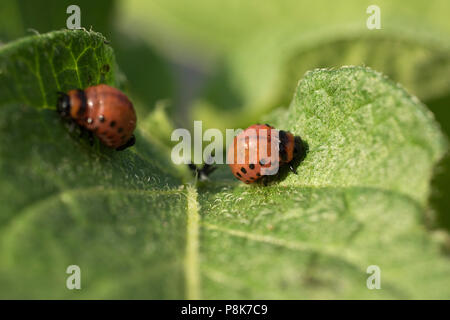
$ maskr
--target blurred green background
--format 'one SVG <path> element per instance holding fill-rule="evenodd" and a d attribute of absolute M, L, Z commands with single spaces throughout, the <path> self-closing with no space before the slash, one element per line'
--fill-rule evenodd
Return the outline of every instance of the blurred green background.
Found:
<path fill-rule="evenodd" d="M 190 128 L 193 120 L 203 120 L 206 127 L 229 128 L 245 127 L 259 120 L 273 109 L 288 106 L 297 82 L 308 69 L 348 65 L 365 65 L 382 72 L 401 84 L 431 109 L 446 135 L 450 136 L 450 23 L 448 18 L 450 2 L 446 0 L 380 1 L 349 0 L 336 2 L 322 0 L 310 1 L 289 0 L 271 1 L 156 0 L 150 1 L 139 0 L 121 1 L 2 0 L 0 7 L 0 44 L 37 32 L 42 33 L 65 28 L 67 16 L 66 7 L 76 3 L 81 9 L 81 25 L 102 33 L 111 41 L 126 89 L 136 103 L 140 119 L 149 119 L 141 122 L 164 143 L 168 143 L 170 124 Z M 450 196 L 450 159 L 448 155 L 436 168 L 431 202 L 438 219 L 430 222 L 431 226 L 450 229 Z M 368 5 L 378 5 L 381 10 L 381 30 L 369 30 L 366 25 Z M 152 124 L 155 117 L 164 118 L 166 129 L 153 130 Z"/>

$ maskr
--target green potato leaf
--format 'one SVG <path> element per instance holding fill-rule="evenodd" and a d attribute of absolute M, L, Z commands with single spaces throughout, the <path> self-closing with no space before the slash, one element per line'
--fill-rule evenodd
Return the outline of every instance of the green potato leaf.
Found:
<path fill-rule="evenodd" d="M 424 204 L 429 196 L 429 185 L 433 172 L 433 167 L 442 157 L 447 148 L 447 141 L 430 111 L 414 97 L 410 96 L 402 87 L 381 74 L 367 68 L 359 67 L 345 67 L 338 69 L 321 69 L 307 73 L 297 88 L 285 121 L 278 121 L 278 127 L 283 127 L 298 135 L 309 144 L 309 153 L 301 168 L 309 174 L 290 175 L 282 184 L 287 185 L 315 186 L 354 185 L 372 187 L 399 192 L 414 198 Z"/>
<path fill-rule="evenodd" d="M 299 176 L 289 175 L 269 187 L 245 186 L 232 178 L 225 166 L 212 175 L 211 181 L 195 186 L 183 183 L 188 180 L 187 172 L 173 168 L 163 139 L 147 128 L 160 124 L 164 131 L 171 131 L 161 105 L 137 126 L 137 145 L 120 153 L 97 144 L 91 147 L 84 139 L 69 131 L 54 110 L 55 92 L 104 82 L 117 86 L 113 51 L 100 34 L 86 31 L 60 31 L 17 41 L 0 48 L 0 106 L 6 116 L 0 121 L 0 298 L 147 298 L 151 299 L 248 298 L 449 298 L 450 268 L 448 258 L 441 252 L 439 238 L 425 228 L 424 223 L 433 165 L 443 157 L 447 144 L 432 116 L 420 102 L 384 76 L 367 68 L 350 67 L 334 70 L 318 70 L 308 73 L 299 85 L 289 110 L 273 113 L 270 120 L 301 136 L 309 145 L 309 152 L 298 168 Z M 81 290 L 68 290 L 66 268 L 77 264 L 81 270 Z M 381 290 L 369 290 L 366 284 L 370 264 L 381 267 Z M 106 63 L 111 67 L 105 75 L 103 67 Z"/>
<path fill-rule="evenodd" d="M 4 298 L 60 298 L 139 297 L 156 298 L 167 296 L 182 297 L 184 281 L 181 265 L 184 240 L 184 234 L 179 232 L 186 218 L 186 191 L 182 187 L 181 178 L 174 173 L 155 145 L 137 130 L 137 145 L 130 150 L 116 152 L 98 144 L 91 146 L 75 132 L 71 133 L 55 112 L 56 92 L 102 83 L 116 85 L 114 53 L 100 33 L 81 31 L 60 31 L 26 38 L 6 45 L 0 49 L 0 98 L 2 111 L 9 116 L 0 120 L 0 192 L 2 205 L 0 211 L 0 296 Z M 75 293 L 65 288 L 66 268 L 73 264 L 79 265 L 83 273 L 84 290 Z M 121 281 L 115 282 L 127 270 L 130 274 Z M 136 291 L 136 285 L 143 282 L 149 284 Z M 154 274 L 146 273 L 150 260 Z"/>

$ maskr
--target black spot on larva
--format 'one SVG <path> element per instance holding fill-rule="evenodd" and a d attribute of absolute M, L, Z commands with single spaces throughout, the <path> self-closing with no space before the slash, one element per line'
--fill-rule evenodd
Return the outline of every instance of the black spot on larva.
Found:
<path fill-rule="evenodd" d="M 114 127 L 116 124 L 116 122 L 115 121 L 111 121 L 110 123 L 110 127 Z"/>
<path fill-rule="evenodd" d="M 247 183 L 247 184 L 251 182 L 248 180 L 246 180 L 245 183 Z"/>
<path fill-rule="evenodd" d="M 238 172 L 237 171 L 236 175 L 241 178 L 242 177 L 240 173 Z"/>
<path fill-rule="evenodd" d="M 249 164 L 249 168 L 253 170 L 255 167 L 255 165 L 253 164 Z"/>
<path fill-rule="evenodd" d="M 255 180 L 255 178 L 254 177 L 250 177 L 251 180 Z"/>
<path fill-rule="evenodd" d="M 122 133 L 123 132 L 123 128 L 121 127 L 118 128 L 118 133 Z"/>
<path fill-rule="evenodd" d="M 256 174 L 259 178 L 261 175 L 260 173 L 256 173 Z"/>
<path fill-rule="evenodd" d="M 245 175 L 247 173 L 246 169 L 243 167 L 241 167 L 240 171 L 241 169 L 241 173 L 242 171 Z"/>
<path fill-rule="evenodd" d="M 102 123 L 105 122 L 105 118 L 104 115 L 100 115 L 99 117 L 99 121 Z"/>

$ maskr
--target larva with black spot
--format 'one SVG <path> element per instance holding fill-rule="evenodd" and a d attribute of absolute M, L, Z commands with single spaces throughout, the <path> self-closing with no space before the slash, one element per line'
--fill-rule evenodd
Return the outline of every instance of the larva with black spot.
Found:
<path fill-rule="evenodd" d="M 270 160 L 266 159 L 259 159 L 259 140 L 262 136 L 261 130 L 266 130 L 267 136 L 268 156 L 270 156 L 270 147 L 271 143 L 279 143 L 279 165 L 287 164 L 292 171 L 295 172 L 291 162 L 293 160 L 295 151 L 295 138 L 293 134 L 289 132 L 281 130 L 277 130 L 268 124 L 263 125 L 257 124 L 249 127 L 234 138 L 233 142 L 229 147 L 227 156 L 229 165 L 232 172 L 235 177 L 247 184 L 254 183 L 265 176 L 261 173 L 262 167 L 270 167 Z M 278 136 L 278 142 L 271 138 L 271 130 L 275 130 Z M 245 163 L 238 164 L 238 154 L 240 154 Z M 250 158 L 256 159 L 256 163 L 251 163 Z M 240 144 L 242 149 L 238 150 Z M 249 157 L 253 155 L 256 157 Z"/>
<path fill-rule="evenodd" d="M 104 84 L 89 87 L 83 90 L 79 89 L 71 90 L 67 93 L 59 92 L 59 97 L 57 103 L 57 110 L 62 118 L 71 119 L 81 127 L 96 135 L 99 140 L 107 146 L 118 150 L 122 150 L 135 144 L 135 138 L 133 134 L 136 127 L 136 114 L 133 105 L 126 95 L 119 90 Z"/>

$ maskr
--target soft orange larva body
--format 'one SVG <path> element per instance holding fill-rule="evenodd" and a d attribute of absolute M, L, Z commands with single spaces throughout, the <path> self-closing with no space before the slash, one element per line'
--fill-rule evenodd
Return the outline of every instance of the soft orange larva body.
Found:
<path fill-rule="evenodd" d="M 134 144 L 134 139 L 133 132 L 136 126 L 136 115 L 132 104 L 125 94 L 114 88 L 103 84 L 89 87 L 84 90 L 71 90 L 66 94 L 61 94 L 58 103 L 58 111 L 62 117 L 70 118 L 80 126 L 93 133 L 104 144 L 109 147 L 121 150 Z"/>
<path fill-rule="evenodd" d="M 269 168 L 271 165 L 270 161 L 271 153 L 271 144 L 277 143 L 279 151 L 279 160 L 278 165 L 289 164 L 294 159 L 295 145 L 295 138 L 291 133 L 282 130 L 278 131 L 273 127 L 269 125 L 263 125 L 257 124 L 249 127 L 236 136 L 233 141 L 228 150 L 227 157 L 227 161 L 234 176 L 245 183 L 252 183 L 264 177 L 262 168 Z M 262 139 L 267 139 L 266 150 L 267 158 L 261 159 L 259 150 L 261 146 Z M 272 133 L 277 133 L 277 138 L 273 137 Z M 291 171 L 295 171 L 290 164 Z M 238 159 L 242 159 L 241 164 Z"/>

